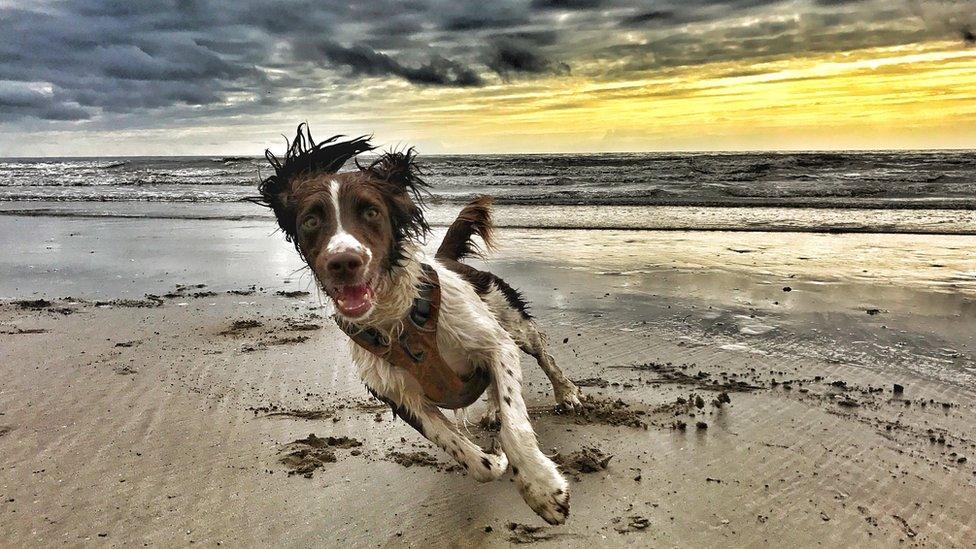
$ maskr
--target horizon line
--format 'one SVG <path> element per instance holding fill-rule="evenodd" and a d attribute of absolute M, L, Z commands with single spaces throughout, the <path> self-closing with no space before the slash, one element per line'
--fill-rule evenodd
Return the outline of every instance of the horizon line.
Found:
<path fill-rule="evenodd" d="M 888 153 L 897 152 L 920 153 L 957 152 L 976 152 L 976 146 L 971 147 L 909 148 L 857 148 L 835 149 L 763 149 L 759 148 L 729 149 L 668 149 L 646 150 L 592 151 L 554 151 L 482 152 L 478 153 L 464 152 L 456 152 L 424 153 L 421 149 L 417 152 L 422 156 L 483 156 L 504 155 L 517 156 L 564 155 L 637 154 L 746 154 L 750 153 L 781 154 L 867 153 Z M 264 154 L 233 154 L 205 153 L 192 155 L 164 155 L 142 154 L 118 155 L 71 155 L 55 156 L 51 155 L 31 156 L 0 156 L 0 161 L 15 160 L 60 159 L 137 158 L 183 158 L 262 159 Z M 371 150 L 356 156 L 379 155 Z"/>

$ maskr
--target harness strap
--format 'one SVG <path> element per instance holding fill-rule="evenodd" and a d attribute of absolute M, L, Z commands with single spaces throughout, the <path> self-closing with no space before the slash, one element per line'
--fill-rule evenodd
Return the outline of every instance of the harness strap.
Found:
<path fill-rule="evenodd" d="M 336 315 L 334 319 L 340 328 L 359 346 L 396 367 L 403 369 L 419 383 L 426 397 L 439 407 L 453 409 L 465 407 L 475 402 L 483 393 L 490 381 L 488 373 L 482 369 L 477 369 L 467 378 L 463 378 L 448 366 L 439 353 L 436 340 L 437 325 L 441 301 L 441 293 L 438 275 L 430 265 L 422 264 L 422 275 L 418 285 L 418 296 L 403 321 L 403 329 L 395 342 L 371 327 L 360 327 L 343 320 Z"/>

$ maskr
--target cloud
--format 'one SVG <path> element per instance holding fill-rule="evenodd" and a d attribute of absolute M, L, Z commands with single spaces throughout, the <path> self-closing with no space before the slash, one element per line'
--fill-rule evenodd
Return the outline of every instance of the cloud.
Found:
<path fill-rule="evenodd" d="M 614 42 L 591 46 L 591 66 L 598 65 L 605 79 L 623 78 L 626 74 L 720 62 L 762 63 L 772 60 L 880 47 L 890 47 L 941 39 L 952 39 L 952 33 L 933 25 L 927 25 L 913 14 L 908 4 L 869 0 L 853 3 L 843 10 L 811 7 L 800 13 L 793 12 L 786 6 L 764 6 L 761 0 L 750 2 L 721 3 L 709 4 L 691 1 L 681 9 L 672 4 L 670 22 L 647 29 L 644 40 L 627 43 Z"/>
<path fill-rule="evenodd" d="M 620 22 L 621 26 L 635 27 L 642 26 L 651 23 L 662 21 L 670 21 L 673 17 L 673 12 L 665 10 L 654 10 L 637 13 L 623 18 Z"/>
<path fill-rule="evenodd" d="M 59 100 L 52 91 L 39 87 L 32 83 L 0 81 L 0 120 L 25 117 L 30 117 L 44 120 L 59 121 L 71 121 L 84 120 L 90 118 L 90 113 L 76 104 Z"/>
<path fill-rule="evenodd" d="M 536 8 L 545 9 L 557 9 L 561 10 L 582 9 L 588 9 L 604 7 L 611 3 L 607 0 L 532 0 L 532 6 Z"/>
<path fill-rule="evenodd" d="M 626 79 L 654 70 L 722 61 L 760 62 L 775 57 L 903 44 L 935 39 L 967 41 L 964 29 L 976 28 L 970 0 L 500 0 L 487 9 L 484 0 L 373 0 L 369 2 L 330 0 L 284 0 L 270 5 L 264 0 L 39 0 L 29 3 L 0 2 L 0 67 L 1 121 L 6 127 L 18 120 L 83 121 L 94 124 L 110 118 L 119 128 L 159 120 L 270 116 L 284 106 L 299 103 L 306 109 L 341 103 L 351 95 L 364 102 L 389 99 L 383 80 L 398 80 L 423 89 L 440 87 L 467 88 L 568 74 L 601 80 Z"/>
<path fill-rule="evenodd" d="M 4 82 L 0 84 L 0 106 L 11 108 L 36 107 L 47 105 L 51 101 L 50 94 L 46 94 L 39 90 L 17 82 Z"/>
<path fill-rule="evenodd" d="M 548 59 L 530 45 L 511 40 L 503 40 L 495 43 L 490 50 L 487 66 L 504 78 L 509 78 L 516 74 L 567 74 L 571 71 L 567 64 L 554 62 Z"/>
<path fill-rule="evenodd" d="M 521 16 L 510 11 L 503 9 L 495 13 L 479 10 L 453 16 L 446 20 L 442 25 L 443 30 L 458 32 L 492 29 L 500 29 L 511 28 L 516 26 L 524 21 Z"/>
<path fill-rule="evenodd" d="M 472 69 L 454 61 L 437 56 L 432 57 L 428 62 L 416 67 L 406 66 L 395 60 L 389 56 L 362 45 L 347 47 L 331 42 L 322 42 L 317 48 L 329 62 L 350 68 L 353 75 L 380 76 L 397 76 L 415 84 L 426 85 L 464 87 L 477 86 L 483 83 L 481 77 Z"/>

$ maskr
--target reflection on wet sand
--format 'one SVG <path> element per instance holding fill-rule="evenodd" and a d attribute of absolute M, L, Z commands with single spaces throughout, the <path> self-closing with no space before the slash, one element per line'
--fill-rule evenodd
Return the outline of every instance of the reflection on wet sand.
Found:
<path fill-rule="evenodd" d="M 976 236 L 952 235 L 774 233 L 762 232 L 571 230 L 501 228 L 499 249 L 488 265 L 525 290 L 536 306 L 583 311 L 604 311 L 609 320 L 630 319 L 666 323 L 690 330 L 688 337 L 698 339 L 708 334 L 720 344 L 764 354 L 778 345 L 810 347 L 805 352 L 835 360 L 854 360 L 880 368 L 907 368 L 946 380 L 965 381 L 973 374 L 974 348 L 972 324 L 976 317 Z M 177 284 L 205 284 L 219 291 L 251 287 L 315 291 L 311 279 L 289 244 L 266 223 L 219 220 L 149 219 L 0 216 L 0 246 L 11 252 L 0 258 L 0 296 L 10 298 L 40 295 L 50 297 L 139 298 L 146 293 L 163 294 Z M 23 239 L 20 227 L 29 220 L 33 238 Z M 430 242 L 439 242 L 444 228 L 437 228 Z"/>

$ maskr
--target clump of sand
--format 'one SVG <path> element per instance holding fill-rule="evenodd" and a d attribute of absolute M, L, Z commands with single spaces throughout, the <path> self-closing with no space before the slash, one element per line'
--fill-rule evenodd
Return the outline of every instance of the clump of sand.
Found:
<path fill-rule="evenodd" d="M 627 403 L 620 399 L 614 400 L 606 400 L 593 398 L 583 403 L 583 409 L 575 417 L 575 422 L 579 424 L 598 424 L 614 426 L 624 426 L 643 429 L 647 429 L 648 425 L 642 418 L 646 415 L 646 411 L 634 409 Z"/>
<path fill-rule="evenodd" d="M 284 454 L 278 461 L 287 467 L 289 476 L 296 475 L 301 475 L 307 478 L 312 478 L 314 471 L 329 463 L 337 462 L 337 456 L 334 449 L 349 449 L 362 446 L 362 442 L 354 438 L 342 436 L 338 437 L 319 437 L 311 433 L 305 438 L 296 440 L 286 445 L 283 450 Z"/>
<path fill-rule="evenodd" d="M 605 453 L 600 449 L 595 447 L 584 447 L 580 450 L 567 455 L 557 454 L 551 458 L 567 474 L 572 475 L 577 481 L 581 479 L 580 475 L 594 473 L 607 469 L 609 463 L 613 456 Z"/>
<path fill-rule="evenodd" d="M 386 456 L 389 460 L 408 468 L 413 466 L 430 467 L 442 472 L 448 472 L 457 471 L 461 469 L 457 464 L 448 464 L 440 461 L 428 452 L 423 451 L 403 452 L 394 450 L 390 450 Z"/>

